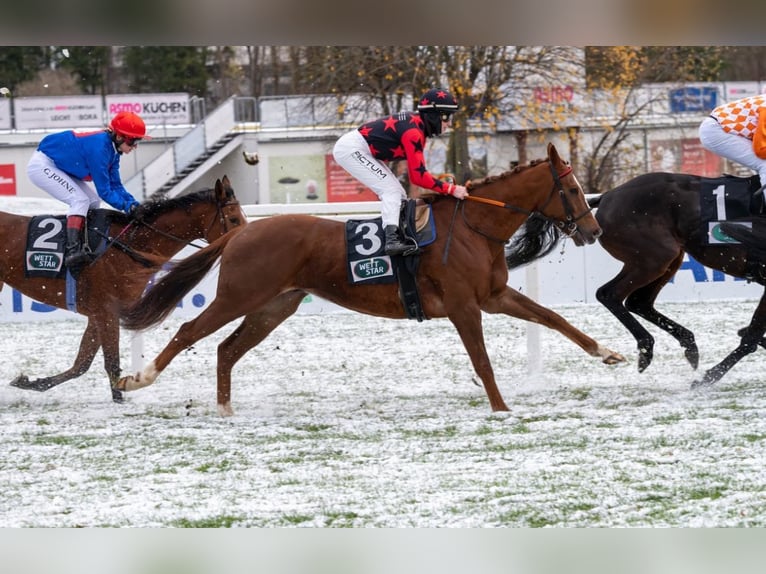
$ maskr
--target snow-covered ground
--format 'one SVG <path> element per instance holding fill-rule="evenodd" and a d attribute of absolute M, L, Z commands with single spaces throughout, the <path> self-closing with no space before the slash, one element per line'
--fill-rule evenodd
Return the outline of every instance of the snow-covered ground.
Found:
<path fill-rule="evenodd" d="M 636 372 L 635 341 L 597 304 L 554 308 L 579 328 L 630 359 L 628 365 L 605 366 L 553 331 L 542 330 L 543 370 L 527 373 L 525 323 L 504 317 L 485 316 L 486 340 L 500 386 L 511 413 L 492 414 L 456 333 L 446 319 L 421 323 L 385 320 L 351 313 L 293 316 L 239 363 L 234 373 L 232 418 L 219 418 L 215 406 L 216 345 L 235 327 L 234 323 L 178 356 L 154 386 L 131 393 L 123 406 L 111 402 L 100 353 L 88 374 L 42 394 L 0 385 L 0 526 L 306 526 L 405 527 L 556 526 L 766 526 L 766 474 L 763 469 L 766 440 L 766 381 L 763 350 L 745 359 L 714 388 L 690 391 L 694 375 L 675 340 L 653 329 L 657 340 L 654 362 L 643 375 Z M 8 382 L 21 372 L 36 378 L 65 369 L 73 359 L 84 324 L 77 320 L 27 324 L 0 324 L 0 381 Z M 712 366 L 737 344 L 736 329 L 748 322 L 755 301 L 663 305 L 663 309 L 696 332 L 703 369 Z M 154 357 L 182 321 L 174 317 L 145 335 L 145 355 Z M 123 365 L 130 365 L 129 333 L 123 335 Z"/>

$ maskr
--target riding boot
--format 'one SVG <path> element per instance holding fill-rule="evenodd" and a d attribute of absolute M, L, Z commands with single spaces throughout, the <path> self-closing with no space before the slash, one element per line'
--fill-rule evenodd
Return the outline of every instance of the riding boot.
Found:
<path fill-rule="evenodd" d="M 392 225 L 385 226 L 385 253 L 388 255 L 399 255 L 410 249 L 412 246 L 405 243 L 400 239 L 398 226 Z"/>
<path fill-rule="evenodd" d="M 74 228 L 66 228 L 67 240 L 65 248 L 65 265 L 73 271 L 78 270 L 84 266 L 91 262 L 91 256 L 83 249 L 82 234 L 82 230 Z"/>

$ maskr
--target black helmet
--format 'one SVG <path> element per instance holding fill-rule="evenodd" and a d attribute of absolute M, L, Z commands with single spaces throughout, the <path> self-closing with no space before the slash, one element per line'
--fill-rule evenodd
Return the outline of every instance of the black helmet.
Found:
<path fill-rule="evenodd" d="M 420 99 L 417 108 L 421 113 L 431 111 L 445 112 L 451 114 L 457 111 L 458 105 L 454 97 L 448 91 L 443 89 L 434 88 L 427 91 Z"/>
<path fill-rule="evenodd" d="M 425 135 L 428 137 L 440 135 L 442 126 L 441 121 L 444 116 L 448 117 L 452 114 L 457 111 L 458 107 L 457 103 L 453 96 L 447 91 L 443 89 L 434 88 L 427 91 L 420 99 L 417 108 L 423 118 Z"/>

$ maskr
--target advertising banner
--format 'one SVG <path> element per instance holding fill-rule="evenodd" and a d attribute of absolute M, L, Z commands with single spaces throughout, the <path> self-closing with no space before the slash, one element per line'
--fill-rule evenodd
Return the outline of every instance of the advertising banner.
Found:
<path fill-rule="evenodd" d="M 11 114 L 11 100 L 8 98 L 2 97 L 4 98 L 0 98 L 0 130 L 8 130 L 12 129 Z"/>
<path fill-rule="evenodd" d="M 85 96 L 43 97 L 25 97 L 15 98 L 13 102 L 16 129 L 56 129 L 85 128 L 91 127 L 99 128 L 104 126 L 102 96 Z"/>
<path fill-rule="evenodd" d="M 378 201 L 377 195 L 355 179 L 336 162 L 331 154 L 325 155 L 325 162 L 327 189 L 327 202 L 339 202 Z"/>
<path fill-rule="evenodd" d="M 15 196 L 17 192 L 15 168 L 15 164 L 0 164 L 0 195 L 11 196 Z"/>
<path fill-rule="evenodd" d="M 724 84 L 724 101 L 728 102 L 755 95 L 761 94 L 759 82 L 732 82 Z"/>
<path fill-rule="evenodd" d="M 167 94 L 118 94 L 107 95 L 105 99 L 107 116 L 110 118 L 119 112 L 126 111 L 140 115 L 147 125 L 180 124 L 186 124 L 190 123 L 189 93 L 169 93 Z"/>

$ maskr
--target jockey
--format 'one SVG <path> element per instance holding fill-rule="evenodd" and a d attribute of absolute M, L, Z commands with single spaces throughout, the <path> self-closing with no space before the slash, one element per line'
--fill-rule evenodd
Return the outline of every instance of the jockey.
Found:
<path fill-rule="evenodd" d="M 333 153 L 336 162 L 355 178 L 376 193 L 382 202 L 381 216 L 385 234 L 385 252 L 389 255 L 399 255 L 411 248 L 399 236 L 399 214 L 402 201 L 406 200 L 407 194 L 395 175 L 384 162 L 399 159 L 406 159 L 410 181 L 415 185 L 444 194 L 450 194 L 462 201 L 469 194 L 464 186 L 447 183 L 435 178 L 426 168 L 423 152 L 426 138 L 437 136 L 450 126 L 451 118 L 458 108 L 456 101 L 450 93 L 441 89 L 431 89 L 422 96 L 417 107 L 419 112 L 403 112 L 370 121 L 340 137 L 334 146 Z"/>
<path fill-rule="evenodd" d="M 32 183 L 68 205 L 66 232 L 65 265 L 75 269 L 80 268 L 91 261 L 89 251 L 83 247 L 83 232 L 88 211 L 99 206 L 101 199 L 114 208 L 132 216 L 140 203 L 123 187 L 119 173 L 120 156 L 131 152 L 141 139 L 148 139 L 144 122 L 137 114 L 130 112 L 121 112 L 115 115 L 106 129 L 92 132 L 77 133 L 71 130 L 51 134 L 44 137 L 28 163 L 27 174 Z M 85 182 L 92 181 L 95 186 L 95 191 Z"/>
<path fill-rule="evenodd" d="M 717 107 L 702 122 L 699 129 L 699 137 L 703 147 L 720 156 L 744 165 L 758 173 L 762 190 L 766 185 L 766 94 L 743 98 Z"/>

